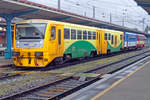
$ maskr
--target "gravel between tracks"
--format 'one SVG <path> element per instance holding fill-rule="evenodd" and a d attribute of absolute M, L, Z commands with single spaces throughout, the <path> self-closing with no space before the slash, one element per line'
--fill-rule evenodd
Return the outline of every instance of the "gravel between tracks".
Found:
<path fill-rule="evenodd" d="M 12 81 L 6 84 L 0 84 L 0 98 L 4 98 L 2 97 L 12 94 L 21 92 L 29 89 L 32 88 L 42 85 L 52 82 L 56 82 L 54 81 L 59 80 L 63 78 L 63 76 L 58 76 L 60 75 L 44 72 L 40 72 L 36 73 L 31 74 L 33 75 L 29 74 L 31 75 L 22 76 L 22 79 L 20 80 Z"/>

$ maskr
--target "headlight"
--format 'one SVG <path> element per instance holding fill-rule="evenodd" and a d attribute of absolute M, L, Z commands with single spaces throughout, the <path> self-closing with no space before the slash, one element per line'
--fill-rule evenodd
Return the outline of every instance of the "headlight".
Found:
<path fill-rule="evenodd" d="M 13 52 L 12 55 L 15 56 L 19 56 L 20 54 L 20 52 Z"/>
<path fill-rule="evenodd" d="M 45 41 L 41 40 L 39 44 L 39 48 L 42 48 L 43 46 L 43 42 Z"/>
<path fill-rule="evenodd" d="M 38 57 L 39 57 L 43 56 L 43 52 L 35 52 L 35 56 Z"/>
<path fill-rule="evenodd" d="M 16 48 L 19 48 L 19 41 L 16 41 Z"/>
<path fill-rule="evenodd" d="M 44 43 L 43 42 L 41 39 L 40 44 L 40 45 Z"/>

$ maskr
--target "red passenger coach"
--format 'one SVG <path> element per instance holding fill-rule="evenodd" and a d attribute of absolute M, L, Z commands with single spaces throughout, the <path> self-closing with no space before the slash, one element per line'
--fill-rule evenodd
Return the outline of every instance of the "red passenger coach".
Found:
<path fill-rule="evenodd" d="M 145 45 L 146 37 L 144 35 L 138 34 L 137 35 L 137 43 L 136 48 L 143 48 Z"/>

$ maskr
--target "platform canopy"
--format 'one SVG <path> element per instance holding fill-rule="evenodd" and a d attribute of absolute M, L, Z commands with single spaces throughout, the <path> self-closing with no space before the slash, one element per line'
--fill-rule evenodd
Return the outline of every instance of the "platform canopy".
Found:
<path fill-rule="evenodd" d="M 19 14 L 36 10 L 40 10 L 40 11 L 35 13 L 22 15 L 23 16 L 19 16 L 20 18 L 31 19 L 45 19 L 61 21 L 68 22 L 72 23 L 85 25 L 99 27 L 104 28 L 115 29 L 113 30 L 127 31 L 132 32 L 141 33 L 145 34 L 143 32 L 135 30 L 130 28 L 124 27 L 117 25 L 102 21 L 92 18 L 90 18 L 83 16 L 72 13 L 57 9 L 53 8 L 43 5 L 28 1 L 29 0 L 0 0 L 0 14 L 13 14 L 15 13 Z"/>
<path fill-rule="evenodd" d="M 150 0 L 135 0 L 139 6 L 140 6 L 147 11 L 150 16 Z"/>

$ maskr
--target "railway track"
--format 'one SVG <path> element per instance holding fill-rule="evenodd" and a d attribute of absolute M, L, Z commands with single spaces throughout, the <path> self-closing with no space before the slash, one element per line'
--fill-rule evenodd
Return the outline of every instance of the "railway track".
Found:
<path fill-rule="evenodd" d="M 144 52 L 139 55 L 138 54 L 133 56 L 122 59 L 119 61 L 104 65 L 100 66 L 102 67 L 95 68 L 91 70 L 84 72 L 87 73 L 97 73 L 99 69 L 100 71 L 101 69 L 101 71 L 106 73 L 109 74 L 110 72 L 110 74 L 117 71 L 118 70 L 122 69 L 123 68 L 125 67 L 123 66 L 127 66 L 134 63 L 139 60 L 143 59 L 145 57 L 150 55 L 150 52 L 149 51 L 145 51 L 147 52 Z M 107 70 L 108 68 L 109 70 L 110 71 Z M 114 68 L 116 69 L 113 69 Z"/>
<path fill-rule="evenodd" d="M 4 96 L 4 97 L 0 99 L 6 99 L 6 100 L 10 99 L 21 100 L 25 99 L 29 100 L 46 99 L 57 100 L 67 95 L 71 94 L 71 93 L 91 84 L 96 81 L 101 79 L 103 75 L 107 74 L 111 74 L 123 68 L 140 60 L 148 56 L 150 56 L 150 52 L 148 51 L 145 52 L 142 52 L 140 55 L 138 54 L 132 57 L 129 57 L 113 63 L 105 65 L 99 66 L 97 68 L 84 72 L 84 74 L 95 74 L 98 76 L 94 77 L 74 76 L 64 77 L 62 79 L 59 77 L 63 77 L 61 76 L 58 75 L 58 81 L 55 80 L 55 82 L 49 80 L 49 81 L 42 85 L 37 87 L 31 88 L 27 90 L 17 93 L 12 94 L 8 96 Z"/>
<path fill-rule="evenodd" d="M 15 68 L 11 65 L 6 65 L 8 66 L 4 65 L 6 66 L 0 66 L 0 82 L 6 80 L 13 78 L 18 77 L 22 75 L 26 75 L 31 73 L 35 71 L 20 71 Z"/>

